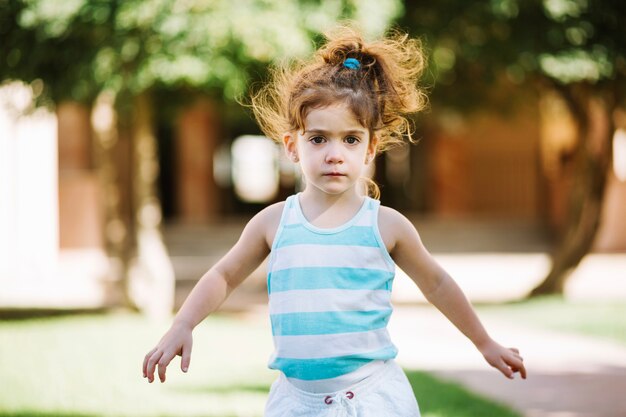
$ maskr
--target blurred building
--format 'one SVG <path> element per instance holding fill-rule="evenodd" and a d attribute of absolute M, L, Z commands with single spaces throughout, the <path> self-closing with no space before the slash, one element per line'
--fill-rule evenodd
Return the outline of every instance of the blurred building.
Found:
<path fill-rule="evenodd" d="M 111 267 L 105 244 L 107 238 L 120 232 L 112 225 L 106 223 L 106 209 L 119 195 L 103 188 L 101 164 L 95 154 L 91 109 L 70 102 L 59 104 L 54 114 L 40 110 L 29 116 L 20 116 L 5 107 L 0 108 L 0 306 L 19 307 L 93 307 L 117 302 L 115 291 L 108 291 Z M 563 227 L 571 178 L 567 159 L 573 145 L 573 124 L 556 99 L 550 98 L 541 104 L 527 103 L 523 110 L 509 116 L 487 113 L 466 116 L 454 113 L 432 114 L 437 122 L 423 131 L 418 145 L 393 151 L 379 158 L 376 179 L 382 184 L 383 202 L 404 211 L 431 218 L 522 220 L 547 226 L 555 235 Z M 233 137 L 227 137 L 214 102 L 199 100 L 181 110 L 171 129 L 156 129 L 160 147 L 158 190 L 167 225 L 183 224 L 204 227 L 238 216 L 245 218 L 264 205 L 283 198 L 295 189 L 298 178 L 274 156 L 275 165 L 265 164 L 271 178 L 278 182 L 272 191 L 250 199 L 241 194 L 232 177 L 233 160 L 239 159 L 241 173 L 250 162 L 231 147 Z M 606 194 L 602 225 L 595 244 L 597 251 L 626 251 L 626 178 L 622 175 L 624 160 L 616 159 Z M 9 94 L 4 90 L 4 105 L 14 99 L 17 89 Z M 248 142 L 246 147 L 262 153 L 264 148 Z M 232 242 L 233 236 L 224 236 L 224 241 Z"/>

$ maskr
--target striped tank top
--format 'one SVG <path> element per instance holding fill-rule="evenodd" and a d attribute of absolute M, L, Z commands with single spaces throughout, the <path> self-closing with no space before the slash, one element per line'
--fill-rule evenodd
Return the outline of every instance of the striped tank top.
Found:
<path fill-rule="evenodd" d="M 397 350 L 391 341 L 387 329 L 387 324 L 392 313 L 391 292 L 395 271 L 395 265 L 384 245 L 378 229 L 378 217 L 379 201 L 366 197 L 362 206 L 353 218 L 341 226 L 329 229 L 315 227 L 306 220 L 300 207 L 298 195 L 293 195 L 286 200 L 279 226 L 272 247 L 268 268 L 269 310 L 275 350 L 269 362 L 269 368 L 280 370 L 296 386 L 307 391 L 324 392 L 340 390 L 367 377 L 386 361 L 397 356 Z"/>

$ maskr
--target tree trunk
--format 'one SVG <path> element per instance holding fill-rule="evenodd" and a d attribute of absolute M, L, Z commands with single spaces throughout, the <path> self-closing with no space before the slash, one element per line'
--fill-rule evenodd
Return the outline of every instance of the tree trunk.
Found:
<path fill-rule="evenodd" d="M 134 97 L 132 134 L 133 164 L 135 168 L 132 179 L 133 208 L 132 208 L 135 236 L 134 258 L 130 262 L 125 290 L 133 305 L 148 315 L 154 317 L 167 317 L 173 312 L 175 281 L 174 271 L 160 231 L 162 216 L 161 204 L 157 194 L 156 184 L 159 172 L 157 140 L 154 131 L 154 123 L 150 93 L 144 92 Z"/>
<path fill-rule="evenodd" d="M 98 168 L 101 183 L 105 222 L 104 229 L 104 247 L 109 258 L 111 267 L 110 272 L 112 298 L 119 304 L 126 306 L 133 306 L 126 289 L 129 263 L 132 258 L 134 250 L 132 207 L 132 196 L 130 187 L 131 169 L 131 150 L 128 123 L 130 117 L 127 113 L 120 111 L 116 105 L 116 95 L 110 92 L 103 92 L 96 100 L 93 108 L 92 121 L 96 143 L 96 164 Z"/>
<path fill-rule="evenodd" d="M 601 211 L 612 155 L 612 138 L 615 130 L 612 116 L 614 101 L 593 91 L 592 86 L 570 85 L 558 87 L 558 91 L 568 105 L 578 125 L 578 143 L 575 159 L 576 165 L 574 183 L 570 196 L 568 217 L 563 235 L 552 256 L 552 268 L 542 283 L 531 291 L 530 296 L 550 294 L 562 294 L 568 277 L 571 272 L 591 249 L 601 220 Z"/>
<path fill-rule="evenodd" d="M 125 91 L 116 96 L 112 93 L 102 93 L 94 105 L 93 125 L 97 146 L 97 160 L 104 197 L 105 217 L 105 248 L 111 262 L 111 277 L 114 284 L 112 291 L 118 305 L 144 311 L 153 316 L 170 315 L 173 309 L 174 273 L 159 230 L 161 222 L 161 204 L 157 196 L 156 183 L 158 176 L 158 154 L 150 97 L 145 92 L 135 96 Z"/>

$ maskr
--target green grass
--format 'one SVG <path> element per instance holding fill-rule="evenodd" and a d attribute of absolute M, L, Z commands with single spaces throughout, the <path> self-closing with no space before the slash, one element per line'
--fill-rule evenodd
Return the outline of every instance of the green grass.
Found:
<path fill-rule="evenodd" d="M 0 417 L 174 417 L 181 416 L 246 417 L 261 416 L 269 388 L 276 374 L 265 367 L 271 350 L 271 339 L 268 326 L 260 325 L 258 320 L 248 320 L 223 316 L 214 316 L 207 320 L 195 331 L 191 366 L 187 374 L 180 373 L 178 357 L 168 368 L 168 382 L 149 384 L 141 375 L 142 358 L 166 329 L 169 323 L 150 321 L 138 315 L 124 314 L 101 314 L 0 321 Z M 408 376 L 416 392 L 424 417 L 467 417 L 482 416 L 515 417 L 519 415 L 468 392 L 457 385 L 440 381 L 425 373 L 408 371 Z"/>
<path fill-rule="evenodd" d="M 571 301 L 555 296 L 546 296 L 509 304 L 479 306 L 478 309 L 481 315 L 497 317 L 507 321 L 513 321 L 518 324 L 562 332 L 574 333 L 614 341 L 626 345 L 626 303 L 615 301 Z"/>
<path fill-rule="evenodd" d="M 493 402 L 475 395 L 469 392 L 459 385 L 451 382 L 444 382 L 427 373 L 407 370 L 407 376 L 417 397 L 422 417 L 517 417 L 521 415 L 503 405 L 498 405 Z"/>

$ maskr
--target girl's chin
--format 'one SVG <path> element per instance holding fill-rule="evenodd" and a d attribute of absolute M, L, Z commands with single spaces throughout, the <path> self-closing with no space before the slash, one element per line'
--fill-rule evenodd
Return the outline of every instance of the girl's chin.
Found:
<path fill-rule="evenodd" d="M 332 195 L 341 195 L 347 192 L 356 192 L 356 187 L 353 185 L 349 186 L 337 184 L 331 184 L 333 185 L 325 184 L 322 185 L 318 184 L 308 184 L 306 188 L 310 187 L 316 190 L 325 194 Z"/>

